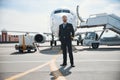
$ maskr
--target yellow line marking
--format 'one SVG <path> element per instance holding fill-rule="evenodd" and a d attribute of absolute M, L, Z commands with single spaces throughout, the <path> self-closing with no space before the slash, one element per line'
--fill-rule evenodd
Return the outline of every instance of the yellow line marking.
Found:
<path fill-rule="evenodd" d="M 53 77 L 54 75 L 55 80 L 66 80 L 66 79 L 59 70 L 56 65 L 54 61 L 54 60 L 50 62 L 49 67 L 50 65 L 50 70 L 51 70 Z"/>
<path fill-rule="evenodd" d="M 63 75 L 59 70 L 56 64 L 55 65 L 56 61 L 56 60 L 59 55 L 55 56 L 54 57 L 50 62 L 49 64 L 50 68 L 51 71 L 53 76 L 54 76 L 55 80 L 66 80 L 66 79 Z M 60 50 L 58 54 L 61 54 L 63 52 L 61 51 Z"/>
<path fill-rule="evenodd" d="M 9 78 L 5 79 L 6 80 L 15 80 L 21 77 L 26 75 L 39 69 L 49 64 L 49 62 L 48 62 L 44 64 L 34 68 L 26 71 L 22 73 L 20 73 Z"/>
<path fill-rule="evenodd" d="M 6 79 L 4 80 L 15 80 L 28 74 L 37 70 L 46 66 L 47 65 L 51 66 L 50 67 L 50 69 L 53 74 L 55 78 L 55 80 L 66 80 L 66 79 L 62 74 L 57 67 L 55 63 L 57 58 L 60 56 L 58 55 L 62 53 L 62 51 L 59 51 L 57 56 L 56 54 L 52 59 L 52 60 L 47 62 L 42 65 L 39 65 L 39 66 L 26 71 L 22 73 L 17 74 L 13 76 Z"/>

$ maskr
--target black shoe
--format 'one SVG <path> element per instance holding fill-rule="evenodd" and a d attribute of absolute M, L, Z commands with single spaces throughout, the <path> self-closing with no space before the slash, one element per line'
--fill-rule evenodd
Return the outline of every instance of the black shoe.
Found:
<path fill-rule="evenodd" d="M 66 66 L 68 64 L 62 64 L 59 66 Z"/>
<path fill-rule="evenodd" d="M 71 67 L 75 67 L 75 65 L 71 65 Z"/>

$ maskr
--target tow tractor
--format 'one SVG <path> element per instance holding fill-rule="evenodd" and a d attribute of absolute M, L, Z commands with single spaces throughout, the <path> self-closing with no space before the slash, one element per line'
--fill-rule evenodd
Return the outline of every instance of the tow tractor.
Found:
<path fill-rule="evenodd" d="M 27 34 L 23 35 L 20 35 L 19 38 L 19 44 L 17 45 L 15 45 L 15 49 L 22 53 L 25 52 L 36 52 L 37 50 L 37 45 L 36 45 L 34 40 L 34 36 Z"/>

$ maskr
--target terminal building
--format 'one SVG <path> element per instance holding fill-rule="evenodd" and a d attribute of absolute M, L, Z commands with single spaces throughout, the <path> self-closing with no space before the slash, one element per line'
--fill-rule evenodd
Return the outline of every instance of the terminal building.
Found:
<path fill-rule="evenodd" d="M 2 30 L 1 33 L 0 38 L 0 42 L 3 43 L 17 43 L 19 40 L 19 35 L 15 35 L 9 34 L 8 33 L 6 30 Z"/>

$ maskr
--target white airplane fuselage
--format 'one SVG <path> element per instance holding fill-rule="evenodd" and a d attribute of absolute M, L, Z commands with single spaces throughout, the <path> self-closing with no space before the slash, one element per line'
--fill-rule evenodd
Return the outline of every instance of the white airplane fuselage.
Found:
<path fill-rule="evenodd" d="M 58 37 L 59 29 L 59 25 L 63 23 L 62 18 L 63 15 L 66 15 L 67 17 L 67 22 L 72 24 L 75 31 L 76 31 L 77 25 L 77 17 L 76 16 L 71 10 L 63 8 L 59 8 L 61 9 L 57 9 L 52 12 L 50 18 L 51 31 L 52 33 L 55 37 Z"/>
<path fill-rule="evenodd" d="M 71 10 L 64 8 L 60 8 L 55 10 L 51 13 L 50 18 L 50 22 L 51 30 L 52 34 L 50 33 L 51 34 L 47 33 L 45 34 L 51 35 L 52 35 L 52 36 L 52 40 L 50 41 L 51 43 L 50 42 L 51 46 L 53 44 L 57 45 L 54 43 L 56 43 L 54 39 L 55 38 L 53 37 L 58 38 L 59 29 L 59 25 L 63 23 L 62 17 L 63 15 L 67 16 L 67 22 L 72 24 L 75 32 L 77 29 L 77 17 Z M 46 37 L 42 34 L 36 34 L 35 37 L 35 41 L 39 43 L 44 43 L 46 41 Z"/>

